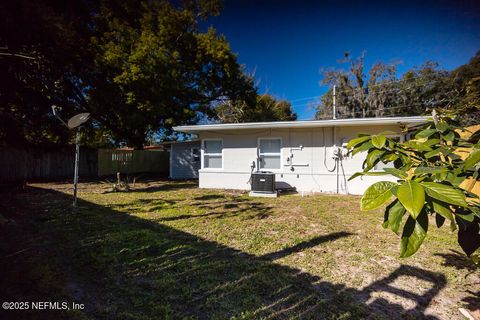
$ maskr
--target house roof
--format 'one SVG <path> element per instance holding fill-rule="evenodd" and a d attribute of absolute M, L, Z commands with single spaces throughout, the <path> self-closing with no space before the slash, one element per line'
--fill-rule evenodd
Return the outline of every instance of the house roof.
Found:
<path fill-rule="evenodd" d="M 204 131 L 234 130 L 255 129 L 266 129 L 289 128 L 306 128 L 344 126 L 364 126 L 381 125 L 404 124 L 408 126 L 421 124 L 428 121 L 429 117 L 421 116 L 417 116 L 413 117 L 394 117 L 372 118 L 362 118 L 327 120 L 314 120 L 292 121 L 260 122 L 234 123 L 222 124 L 191 125 L 187 126 L 179 126 L 173 127 L 174 130 L 187 133 L 196 133 Z"/>

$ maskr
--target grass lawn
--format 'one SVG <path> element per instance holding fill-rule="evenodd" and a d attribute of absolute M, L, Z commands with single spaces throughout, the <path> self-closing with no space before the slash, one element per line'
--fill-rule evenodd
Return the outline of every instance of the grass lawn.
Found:
<path fill-rule="evenodd" d="M 359 212 L 359 196 L 318 195 L 305 197 L 293 194 L 275 198 L 250 198 L 245 194 L 231 191 L 198 189 L 195 182 L 153 181 L 137 185 L 134 191 L 126 193 L 108 193 L 108 185 L 97 183 L 82 184 L 79 192 L 81 209 L 75 215 L 70 212 L 70 184 L 35 184 L 20 192 L 0 195 L 0 262 L 2 270 L 0 295 L 3 301 L 64 301 L 84 304 L 84 310 L 54 311 L 0 311 L 0 318 L 61 319 L 308 319 L 402 318 L 462 319 L 458 307 L 479 308 L 480 278 L 472 263 L 458 253 L 460 249 L 448 227 L 437 229 L 432 225 L 424 245 L 413 258 L 399 259 L 399 237 L 381 227 L 382 212 Z"/>

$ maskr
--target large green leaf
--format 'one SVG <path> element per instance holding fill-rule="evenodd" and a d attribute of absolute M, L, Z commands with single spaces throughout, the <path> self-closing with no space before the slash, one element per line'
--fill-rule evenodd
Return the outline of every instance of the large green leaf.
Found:
<path fill-rule="evenodd" d="M 356 138 L 349 141 L 347 145 L 347 149 L 350 149 L 370 139 L 372 137 L 368 136 L 361 136 L 363 137 Z"/>
<path fill-rule="evenodd" d="M 454 221 L 454 217 L 450 209 L 445 205 L 436 201 L 432 201 L 433 207 L 434 212 L 438 214 L 451 221 Z"/>
<path fill-rule="evenodd" d="M 433 146 L 440 143 L 440 139 L 431 139 L 427 140 L 423 142 L 424 144 L 429 146 Z"/>
<path fill-rule="evenodd" d="M 465 207 L 468 205 L 466 201 L 465 195 L 459 190 L 449 186 L 443 184 L 432 182 L 421 182 L 421 184 L 425 189 L 426 193 L 433 198 L 449 204 Z"/>
<path fill-rule="evenodd" d="M 435 129 L 426 129 L 417 133 L 415 136 L 416 139 L 427 138 L 431 136 L 432 135 L 438 131 Z"/>
<path fill-rule="evenodd" d="M 473 222 L 474 218 L 475 220 L 475 215 L 471 212 L 467 213 L 456 213 L 456 216 L 468 222 Z"/>
<path fill-rule="evenodd" d="M 386 181 L 382 181 L 374 184 L 369 187 L 365 192 L 361 199 L 361 210 L 366 211 L 376 209 L 382 205 L 391 198 L 392 194 L 391 190 L 397 183 Z"/>
<path fill-rule="evenodd" d="M 396 200 L 390 204 L 386 209 L 386 213 L 388 216 L 383 226 L 386 228 L 390 228 L 391 230 L 397 234 L 398 234 L 402 219 L 403 216 L 405 212 L 405 209 L 401 203 L 397 200 Z"/>
<path fill-rule="evenodd" d="M 435 156 L 437 156 L 443 152 L 444 150 L 444 148 L 438 148 L 434 150 L 426 153 L 425 156 L 427 159 L 431 158 Z"/>
<path fill-rule="evenodd" d="M 449 131 L 447 134 L 443 135 L 442 134 L 442 138 L 443 138 L 447 141 L 454 141 L 455 137 L 455 132 L 453 131 Z"/>
<path fill-rule="evenodd" d="M 453 185 L 459 187 L 462 182 L 465 181 L 466 177 L 467 176 L 461 176 L 453 170 L 452 170 L 445 174 L 445 176 L 441 178 L 443 179 L 436 179 L 439 181 L 447 181 L 451 183 Z M 443 176 L 443 174 L 439 174 L 438 176 Z M 477 197 L 476 195 L 473 197 Z"/>
<path fill-rule="evenodd" d="M 427 213 L 423 212 L 415 219 L 409 216 L 403 230 L 401 244 L 400 257 L 404 258 L 408 257 L 412 255 L 418 250 L 425 238 L 428 230 L 428 218 Z"/>
<path fill-rule="evenodd" d="M 480 150 L 476 149 L 468 156 L 464 163 L 464 167 L 465 169 L 469 169 L 477 164 L 480 160 Z"/>
<path fill-rule="evenodd" d="M 372 137 L 372 143 L 376 148 L 381 149 L 384 147 L 386 141 L 386 137 L 382 135 L 375 135 L 373 136 Z"/>
<path fill-rule="evenodd" d="M 365 142 L 359 146 L 354 148 L 352 152 L 352 156 L 360 152 L 363 152 L 369 150 L 371 148 L 373 148 L 373 145 L 371 141 L 367 141 Z"/>
<path fill-rule="evenodd" d="M 418 141 L 411 140 L 406 143 L 407 146 L 412 149 L 415 149 L 415 151 L 425 152 L 429 152 L 432 151 L 432 148 L 426 144 L 421 142 L 416 142 Z"/>
<path fill-rule="evenodd" d="M 448 172 L 449 170 L 448 168 L 444 167 L 426 167 L 420 166 L 415 169 L 415 174 L 424 174 L 441 173 Z"/>
<path fill-rule="evenodd" d="M 357 172 L 352 175 L 348 180 L 349 181 L 350 181 L 360 176 L 365 176 L 363 175 L 372 176 L 379 176 L 388 175 L 388 173 L 387 172 L 383 172 L 379 171 L 380 172 Z"/>
<path fill-rule="evenodd" d="M 365 163 L 366 161 L 367 167 L 365 168 L 365 172 L 366 171 L 374 167 L 374 165 L 378 162 L 380 158 L 385 152 L 386 151 L 375 149 L 368 153 Z"/>
<path fill-rule="evenodd" d="M 418 182 L 411 180 L 407 180 L 402 184 L 398 187 L 397 194 L 398 199 L 413 218 L 416 219 L 420 213 L 424 205 L 425 199 L 425 192 L 422 186 Z"/>
<path fill-rule="evenodd" d="M 392 175 L 401 179 L 405 179 L 408 176 L 406 172 L 399 169 L 393 168 L 384 168 L 383 170 L 387 173 L 388 173 Z"/>
<path fill-rule="evenodd" d="M 436 125 L 436 128 L 438 131 L 443 133 L 444 132 L 450 128 L 450 126 L 444 121 L 443 120 L 439 121 Z"/>

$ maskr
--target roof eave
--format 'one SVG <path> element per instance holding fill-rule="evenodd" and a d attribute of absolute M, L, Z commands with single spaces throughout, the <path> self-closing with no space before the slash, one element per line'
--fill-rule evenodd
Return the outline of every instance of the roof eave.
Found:
<path fill-rule="evenodd" d="M 205 131 L 243 130 L 252 129 L 270 129 L 293 128 L 307 128 L 322 127 L 345 126 L 356 126 L 379 125 L 405 124 L 409 125 L 414 124 L 420 124 L 428 121 L 429 117 L 423 116 L 417 116 L 415 117 L 401 117 L 379 118 L 363 118 L 349 119 L 327 120 L 292 121 L 276 122 L 259 122 L 241 123 L 219 124 L 180 126 L 172 127 L 176 131 L 190 133 L 195 133 Z"/>

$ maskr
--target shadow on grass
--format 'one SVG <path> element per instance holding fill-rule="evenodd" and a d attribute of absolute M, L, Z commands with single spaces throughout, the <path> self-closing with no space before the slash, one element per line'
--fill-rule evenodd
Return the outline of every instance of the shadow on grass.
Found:
<path fill-rule="evenodd" d="M 434 255 L 439 256 L 444 259 L 443 265 L 452 267 L 458 270 L 464 269 L 470 272 L 465 276 L 467 277 L 479 271 L 479 267 L 475 265 L 473 261 L 466 257 L 465 254 L 455 250 L 451 250 L 450 249 L 451 253 L 439 253 Z M 470 296 L 461 299 L 467 309 L 471 311 L 476 311 L 480 310 L 480 290 L 472 290 L 468 289 L 464 291 Z M 474 288 L 478 288 L 480 284 L 477 279 L 477 282 L 470 283 L 469 285 Z"/>
<path fill-rule="evenodd" d="M 206 200 L 210 200 L 225 199 L 225 197 L 224 195 L 216 194 L 208 194 L 206 195 L 198 196 L 194 198 L 194 200 L 198 200 L 202 201 Z"/>
<path fill-rule="evenodd" d="M 327 235 L 314 237 L 313 239 L 306 241 L 300 243 L 294 246 L 275 252 L 264 255 L 259 258 L 269 260 L 276 260 L 297 252 L 302 251 L 306 249 L 314 247 L 328 241 L 333 241 L 340 238 L 350 236 L 354 234 L 347 232 L 338 232 L 332 233 Z"/>
<path fill-rule="evenodd" d="M 25 227 L 18 227 L 23 223 L 19 220 L 14 232 L 0 233 L 0 241 L 4 241 L 0 263 L 4 269 L 0 292 L 5 301 L 72 301 L 85 304 L 83 311 L 26 311 L 21 313 L 5 312 L 2 318 L 23 319 L 79 318 L 83 316 L 99 319 L 172 319 L 183 318 L 206 319 L 285 319 L 298 318 L 302 319 L 363 318 L 374 316 L 389 318 L 419 317 L 435 319 L 424 315 L 424 311 L 433 298 L 445 284 L 445 277 L 441 274 L 407 266 L 403 266 L 386 278 L 372 284 L 365 290 L 360 291 L 340 284 L 334 284 L 297 269 L 274 263 L 272 260 L 349 235 L 348 233 L 335 233 L 318 237 L 290 248 L 260 257 L 236 250 L 151 221 L 138 218 L 92 203 L 81 201 L 82 211 L 72 215 L 68 209 L 70 198 L 61 193 L 36 190 L 30 196 Z M 390 284 L 402 274 L 432 282 L 432 288 L 422 296 L 400 290 L 393 290 Z M 374 303 L 366 304 L 373 292 L 384 291 L 414 300 L 416 307 L 406 310 L 400 305 L 377 299 Z M 27 253 L 19 251 L 23 248 L 32 248 Z M 55 207 L 46 207 L 55 200 Z"/>
<path fill-rule="evenodd" d="M 179 181 L 165 180 L 163 184 L 143 187 L 136 187 L 129 191 L 130 192 L 142 192 L 148 193 L 162 191 L 172 191 L 182 189 L 186 189 L 197 188 L 198 186 L 198 180 L 185 180 Z"/>
<path fill-rule="evenodd" d="M 468 258 L 467 258 L 465 254 L 455 250 L 451 250 L 450 249 L 451 253 L 438 253 L 434 255 L 439 256 L 444 259 L 444 261 L 441 265 L 453 267 L 458 270 L 465 269 L 472 272 L 478 271 L 480 269 Z"/>

